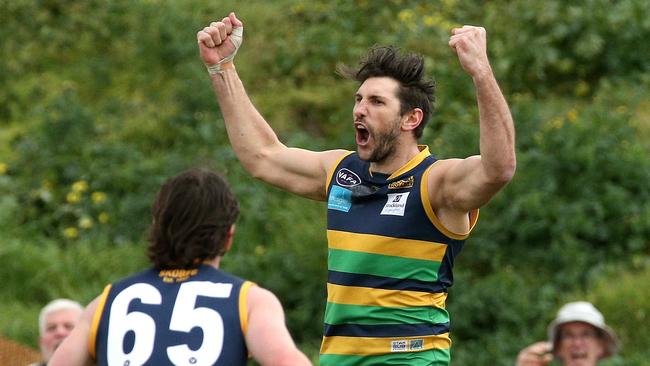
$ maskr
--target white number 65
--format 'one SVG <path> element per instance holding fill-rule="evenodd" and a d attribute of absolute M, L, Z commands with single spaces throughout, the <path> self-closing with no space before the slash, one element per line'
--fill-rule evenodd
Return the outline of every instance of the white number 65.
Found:
<path fill-rule="evenodd" d="M 217 298 L 227 298 L 231 295 L 232 284 L 216 283 L 205 281 L 195 281 L 182 284 L 176 298 L 169 326 L 170 331 L 190 332 L 194 327 L 201 327 L 203 334 L 203 340 L 199 348 L 193 352 L 186 344 L 167 347 L 167 356 L 174 365 L 200 366 L 211 366 L 218 360 L 223 347 L 224 329 L 223 320 L 220 314 L 213 309 L 199 307 L 195 308 L 197 296 L 201 296 Z M 139 366 L 144 364 L 150 357 L 154 349 L 156 326 L 154 320 L 145 313 L 137 311 L 128 312 L 129 304 L 135 299 L 139 299 L 144 304 L 159 305 L 162 301 L 161 294 L 154 286 L 143 283 L 139 283 L 130 286 L 118 294 L 112 304 L 110 311 L 110 321 L 108 331 L 108 364 L 119 366 Z M 123 347 L 124 338 L 129 331 L 134 332 L 135 338 L 134 345 L 130 352 L 125 353 Z"/>

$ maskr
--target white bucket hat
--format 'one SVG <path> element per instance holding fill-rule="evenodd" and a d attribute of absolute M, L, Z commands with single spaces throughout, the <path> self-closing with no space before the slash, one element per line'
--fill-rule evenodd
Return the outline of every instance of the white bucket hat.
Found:
<path fill-rule="evenodd" d="M 601 312 L 596 309 L 593 304 L 585 301 L 569 302 L 561 307 L 558 312 L 556 318 L 552 321 L 548 327 L 548 334 L 549 340 L 555 350 L 559 339 L 559 327 L 563 324 L 573 322 L 581 322 L 589 324 L 593 326 L 599 330 L 605 339 L 606 343 L 603 358 L 611 356 L 617 353 L 619 348 L 618 340 L 613 330 L 605 324 L 604 318 Z"/>

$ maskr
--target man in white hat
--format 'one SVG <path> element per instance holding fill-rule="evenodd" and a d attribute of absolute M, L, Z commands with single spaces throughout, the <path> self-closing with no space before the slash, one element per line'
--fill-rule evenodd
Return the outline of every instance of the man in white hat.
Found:
<path fill-rule="evenodd" d="M 619 347 L 617 337 L 611 328 L 606 325 L 602 313 L 595 308 L 590 302 L 578 301 L 565 304 L 560 308 L 555 319 L 550 324 L 548 328 L 549 342 L 536 342 L 522 350 L 518 355 L 516 366 L 541 366 L 546 365 L 556 358 L 565 366 L 596 366 L 600 360 L 611 356 L 617 353 Z"/>

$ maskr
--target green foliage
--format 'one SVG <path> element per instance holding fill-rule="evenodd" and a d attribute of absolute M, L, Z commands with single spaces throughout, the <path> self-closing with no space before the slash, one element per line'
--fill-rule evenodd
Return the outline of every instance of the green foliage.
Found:
<path fill-rule="evenodd" d="M 313 343 L 320 338 L 322 327 L 322 315 L 325 303 L 326 259 L 325 223 L 324 218 L 325 208 L 321 203 L 311 202 L 305 203 L 303 198 L 282 193 L 273 188 L 256 185 L 249 189 L 236 191 L 242 203 L 242 212 L 233 248 L 223 260 L 224 269 L 253 281 L 277 294 L 285 308 L 289 328 L 296 330 L 293 335 L 301 343 Z"/>
<path fill-rule="evenodd" d="M 288 326 L 301 346 L 314 359 L 319 345 L 325 296 L 326 257 L 324 205 L 287 194 L 250 178 L 235 159 L 196 48 L 195 32 L 234 9 L 245 24 L 245 40 L 235 62 L 252 99 L 286 144 L 317 150 L 354 147 L 350 124 L 355 83 L 343 80 L 334 72 L 339 62 L 352 65 L 373 44 L 392 44 L 424 54 L 429 72 L 437 81 L 437 111 L 422 140 L 441 158 L 479 154 L 478 112 L 472 83 L 447 45 L 450 28 L 467 23 L 486 26 L 492 65 L 511 106 L 517 127 L 518 172 L 510 185 L 482 210 L 478 225 L 457 262 L 456 283 L 450 293 L 454 365 L 510 365 L 521 347 L 545 337 L 545 328 L 559 306 L 570 298 L 593 299 L 622 337 L 625 351 L 610 365 L 643 365 L 650 335 L 638 329 L 649 313 L 646 260 L 650 254 L 650 145 L 650 87 L 648 2 L 639 0 L 518 1 L 327 1 L 323 0 L 233 1 L 37 1 L 18 0 L 1 2 L 0 117 L 0 251 L 2 287 L 0 291 L 0 332 L 34 346 L 37 333 L 35 320 L 42 304 L 62 295 L 88 303 L 109 282 L 148 265 L 142 251 L 153 197 L 162 180 L 196 164 L 224 171 L 243 207 L 233 250 L 224 258 L 224 268 L 274 291 L 286 308 Z"/>
<path fill-rule="evenodd" d="M 625 360 L 641 365 L 650 358 L 650 352 L 647 347 L 646 340 L 650 338 L 650 328 L 640 325 L 648 323 L 650 300 L 647 295 L 650 290 L 650 262 L 637 257 L 633 264 L 635 266 L 630 270 L 620 265 L 607 267 L 603 272 L 603 276 L 597 280 L 587 297 L 596 304 L 605 316 L 609 325 L 615 330 L 620 339 L 622 346 L 622 355 Z"/>
<path fill-rule="evenodd" d="M 3 234 L 0 238 L 2 245 L 0 249 L 0 260 L 4 264 L 0 268 L 0 276 L 3 280 L 3 285 L 0 290 L 0 333 L 35 347 L 38 336 L 38 315 L 42 307 L 53 298 L 65 297 L 77 300 L 85 304 L 100 294 L 105 285 L 129 273 L 144 267 L 146 262 L 143 247 L 136 245 L 124 245 L 116 247 L 101 243 L 84 241 L 71 248 L 63 248 L 54 241 L 38 236 L 27 239 L 12 238 Z"/>
<path fill-rule="evenodd" d="M 451 334 L 454 342 L 452 354 L 454 363 L 461 365 L 487 365 L 497 360 L 512 360 L 521 347 L 544 338 L 546 321 L 549 316 L 548 309 L 554 307 L 555 288 L 547 283 L 534 287 L 511 265 L 474 279 L 468 266 L 461 264 L 456 271 L 456 283 L 449 296 L 449 309 L 451 316 Z M 483 250 L 472 243 L 464 250 L 473 252 Z M 511 342 L 504 342 L 509 337 Z"/>
<path fill-rule="evenodd" d="M 573 94 L 581 97 L 590 94 L 603 77 L 627 77 L 650 70 L 650 64 L 647 56 L 650 52 L 650 47 L 646 41 L 650 35 L 650 22 L 645 15 L 650 9 L 650 4 L 643 0 L 629 0 L 612 2 L 605 0 L 584 0 L 567 2 L 556 0 L 539 2 L 520 0 L 487 2 L 484 8 L 485 20 L 493 34 L 492 48 L 496 67 L 512 90 L 531 92 L 541 96 L 551 93 Z"/>

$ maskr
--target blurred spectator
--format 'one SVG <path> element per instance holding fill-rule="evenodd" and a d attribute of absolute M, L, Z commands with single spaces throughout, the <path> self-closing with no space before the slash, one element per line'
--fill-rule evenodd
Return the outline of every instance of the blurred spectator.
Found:
<path fill-rule="evenodd" d="M 549 342 L 537 342 L 523 349 L 518 355 L 516 366 L 539 366 L 546 365 L 555 359 L 565 366 L 593 366 L 598 364 L 600 360 L 612 356 L 618 352 L 619 346 L 617 338 L 612 329 L 606 325 L 602 313 L 595 308 L 590 302 L 578 301 L 565 304 L 560 308 L 555 319 L 550 324 L 548 328 Z"/>
<path fill-rule="evenodd" d="M 29 366 L 45 366 L 50 359 L 56 349 L 68 335 L 72 330 L 79 320 L 83 310 L 83 306 L 77 302 L 67 299 L 55 299 L 46 305 L 41 311 L 39 317 L 39 345 L 41 352 L 42 362 L 30 364 Z"/>

